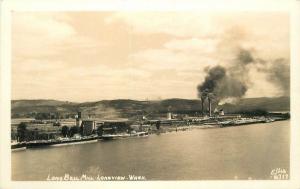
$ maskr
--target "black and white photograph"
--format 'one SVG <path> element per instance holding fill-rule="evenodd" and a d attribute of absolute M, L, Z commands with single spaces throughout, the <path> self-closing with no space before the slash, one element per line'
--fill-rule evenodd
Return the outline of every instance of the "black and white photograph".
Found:
<path fill-rule="evenodd" d="M 276 10 L 225 10 L 212 8 L 207 10 L 187 9 L 141 9 L 43 10 L 17 10 L 9 11 L 9 32 L 10 36 L 9 59 L 9 96 L 1 102 L 9 101 L 10 107 L 2 106 L 9 114 L 9 123 L 5 126 L 10 138 L 6 145 L 9 149 L 9 176 L 12 182 L 27 181 L 42 181 L 42 183 L 51 183 L 63 181 L 80 181 L 84 183 L 92 181 L 96 185 L 108 181 L 142 181 L 145 185 L 150 181 L 249 181 L 269 181 L 288 182 L 292 181 L 292 127 L 299 126 L 293 119 L 297 113 L 292 111 L 293 101 L 292 79 L 291 75 L 292 69 L 291 13 L 288 9 Z"/>

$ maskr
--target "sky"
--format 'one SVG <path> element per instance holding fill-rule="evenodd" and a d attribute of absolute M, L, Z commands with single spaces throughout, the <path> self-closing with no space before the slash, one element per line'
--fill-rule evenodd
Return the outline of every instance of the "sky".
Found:
<path fill-rule="evenodd" d="M 232 67 L 241 49 L 248 51 L 256 62 L 264 62 L 264 64 L 255 64 L 247 65 L 247 91 L 243 97 L 268 97 L 281 96 L 287 93 L 277 84 L 282 78 L 275 75 L 266 74 L 270 70 L 274 70 L 279 59 L 289 68 L 290 49 L 289 44 L 289 16 L 287 12 L 190 12 L 175 12 L 12 12 L 12 99 L 48 99 L 65 100 L 79 102 L 109 99 L 123 99 L 152 100 L 174 98 L 197 99 L 197 86 L 204 81 L 209 68 L 220 65 L 226 68 Z"/>

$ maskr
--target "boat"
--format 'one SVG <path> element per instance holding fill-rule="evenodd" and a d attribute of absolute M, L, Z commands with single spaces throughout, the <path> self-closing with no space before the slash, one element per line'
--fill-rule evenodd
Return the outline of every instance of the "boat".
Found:
<path fill-rule="evenodd" d="M 45 147 L 50 145 L 50 144 L 55 142 L 52 140 L 36 140 L 34 141 L 30 141 L 26 143 L 26 147 L 29 148 Z"/>
<path fill-rule="evenodd" d="M 26 143 L 27 148 L 33 148 L 44 147 L 59 146 L 63 146 L 77 144 L 81 144 L 97 142 L 99 137 L 97 136 L 99 135 L 93 135 L 91 136 L 80 137 L 66 138 L 60 138 L 56 139 L 44 140 L 31 141 Z"/>
<path fill-rule="evenodd" d="M 275 120 L 271 118 L 265 118 L 263 121 L 266 123 L 274 122 Z"/>
<path fill-rule="evenodd" d="M 98 142 L 98 136 L 96 137 L 83 137 L 78 139 L 74 138 L 76 139 L 73 138 L 65 140 L 61 140 L 58 142 L 51 144 L 51 146 L 64 146 L 69 145 L 82 144 L 91 143 Z"/>
<path fill-rule="evenodd" d="M 103 140 L 107 140 L 120 139 L 126 138 L 137 137 L 144 137 L 148 136 L 148 132 L 140 131 L 142 132 L 136 132 L 134 131 L 130 133 L 126 133 L 110 134 L 103 134 L 102 137 Z"/>
<path fill-rule="evenodd" d="M 203 125 L 219 125 L 219 122 L 206 122 L 208 123 L 203 123 Z"/>
<path fill-rule="evenodd" d="M 26 150 L 26 143 L 24 142 L 12 142 L 11 145 L 11 150 L 14 151 Z"/>
<path fill-rule="evenodd" d="M 251 118 L 239 118 L 241 119 L 231 120 L 223 121 L 219 122 L 221 128 L 222 127 L 237 126 L 246 125 L 260 123 L 265 123 L 265 120 L 261 119 Z"/>

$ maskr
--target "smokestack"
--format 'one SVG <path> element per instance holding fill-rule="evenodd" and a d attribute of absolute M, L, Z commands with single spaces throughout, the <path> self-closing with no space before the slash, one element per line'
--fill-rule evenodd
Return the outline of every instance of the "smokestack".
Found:
<path fill-rule="evenodd" d="M 168 109 L 167 115 L 167 119 L 170 120 L 172 119 L 171 106 L 169 106 Z"/>
<path fill-rule="evenodd" d="M 222 108 L 219 112 L 219 115 L 223 116 L 224 114 L 224 110 Z"/>
<path fill-rule="evenodd" d="M 209 106 L 209 115 L 211 118 L 211 100 L 212 99 L 208 98 Z"/>
<path fill-rule="evenodd" d="M 208 93 L 207 90 L 205 90 L 201 92 L 200 93 L 199 95 L 201 99 L 201 106 L 202 116 L 204 116 L 204 103 L 207 97 L 208 97 Z"/>
<path fill-rule="evenodd" d="M 168 112 L 167 115 L 167 119 L 170 120 L 172 119 L 172 115 L 171 112 Z"/>
<path fill-rule="evenodd" d="M 76 122 L 76 126 L 80 127 L 82 122 L 81 117 L 81 112 L 77 112 Z"/>
<path fill-rule="evenodd" d="M 198 94 L 198 95 L 201 99 L 208 98 L 209 114 L 210 117 L 212 113 L 212 100 L 217 101 L 224 98 L 233 97 L 237 98 L 241 97 L 245 94 L 247 90 L 247 86 L 244 82 L 240 80 L 240 78 L 233 74 L 231 70 L 227 71 L 225 67 L 220 66 L 216 66 L 207 70 L 207 74 L 204 80 L 201 84 L 197 86 Z"/>
<path fill-rule="evenodd" d="M 202 98 L 201 100 L 201 108 L 202 116 L 204 116 L 204 102 Z"/>

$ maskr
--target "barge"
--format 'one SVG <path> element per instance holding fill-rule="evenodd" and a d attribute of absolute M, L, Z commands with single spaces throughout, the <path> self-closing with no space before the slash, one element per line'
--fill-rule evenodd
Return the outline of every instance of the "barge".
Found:
<path fill-rule="evenodd" d="M 26 143 L 24 142 L 12 142 L 11 145 L 11 150 L 14 151 L 26 150 Z"/>
<path fill-rule="evenodd" d="M 135 137 L 145 137 L 149 135 L 148 132 L 147 132 L 141 131 L 143 132 L 137 132 L 127 133 L 111 134 L 103 134 L 101 138 L 104 140 L 108 140 L 121 139 Z"/>
<path fill-rule="evenodd" d="M 219 127 L 222 127 L 236 126 L 247 125 L 261 123 L 268 123 L 273 122 L 276 120 L 269 118 L 239 118 L 241 119 L 232 120 L 222 121 L 217 123 L 221 126 Z"/>
<path fill-rule="evenodd" d="M 31 141 L 26 143 L 26 147 L 29 148 L 49 147 L 54 146 L 63 146 L 77 144 L 81 144 L 97 142 L 99 138 L 98 136 L 89 136 L 87 137 L 69 138 L 63 138 L 57 139 L 45 140 Z"/>

